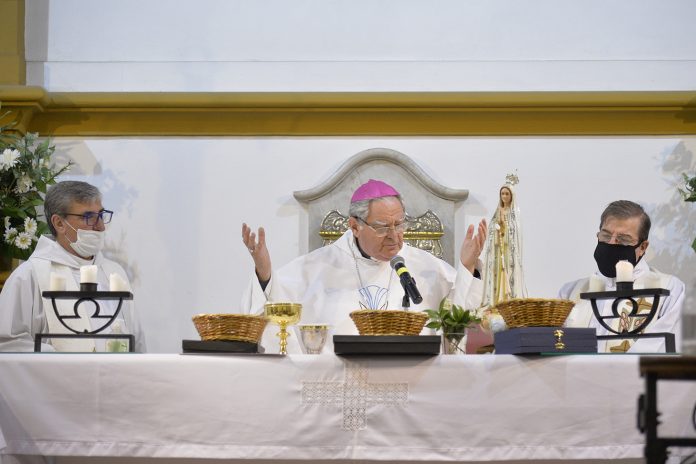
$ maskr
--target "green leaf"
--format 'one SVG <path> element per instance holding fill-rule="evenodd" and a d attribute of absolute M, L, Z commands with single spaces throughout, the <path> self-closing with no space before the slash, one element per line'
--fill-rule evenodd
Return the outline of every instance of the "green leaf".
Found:
<path fill-rule="evenodd" d="M 35 183 L 35 185 L 38 191 L 42 193 L 46 193 L 47 189 L 46 188 L 46 183 L 42 180 L 36 180 Z"/>
<path fill-rule="evenodd" d="M 10 217 L 14 217 L 23 219 L 26 218 L 26 214 L 22 209 L 18 208 L 6 208 L 3 210 L 3 214 Z"/>
<path fill-rule="evenodd" d="M 37 235 L 39 236 L 43 235 L 50 234 L 50 230 L 47 223 L 43 221 L 38 221 L 37 228 Z"/>
<path fill-rule="evenodd" d="M 463 333 L 467 327 L 481 321 L 477 316 L 469 310 L 465 310 L 463 307 L 453 304 L 451 305 L 451 309 L 446 309 L 445 300 L 443 299 L 438 310 L 434 310 L 428 309 L 423 311 L 430 317 L 426 327 L 434 329 L 441 329 L 443 334 L 456 333 Z"/>
<path fill-rule="evenodd" d="M 41 143 L 37 150 L 46 151 L 50 148 L 49 147 L 51 140 L 50 138 L 46 138 L 43 143 Z"/>
<path fill-rule="evenodd" d="M 684 189 L 680 188 L 677 189 L 683 197 L 684 201 L 691 202 L 696 202 L 696 176 L 690 177 L 686 173 L 682 173 L 684 181 Z"/>

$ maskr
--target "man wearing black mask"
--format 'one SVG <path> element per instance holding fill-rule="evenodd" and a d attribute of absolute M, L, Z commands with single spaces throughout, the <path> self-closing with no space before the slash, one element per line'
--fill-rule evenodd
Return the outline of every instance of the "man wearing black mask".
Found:
<path fill-rule="evenodd" d="M 612 291 L 616 289 L 616 264 L 623 260 L 629 261 L 634 267 L 633 274 L 634 288 L 664 288 L 670 290 L 670 296 L 660 298 L 660 304 L 656 316 L 645 329 L 644 333 L 667 332 L 675 334 L 676 350 L 680 352 L 681 342 L 681 322 L 685 286 L 677 277 L 661 273 L 650 268 L 643 258 L 649 245 L 648 237 L 651 224 L 650 219 L 641 206 L 631 201 L 619 200 L 609 204 L 602 214 L 597 238 L 598 242 L 593 254 L 599 270 L 592 276 L 565 284 L 559 292 L 559 298 L 574 300 L 576 304 L 565 323 L 569 327 L 596 327 L 598 336 L 610 334 L 594 317 L 590 302 L 579 298 L 580 293 L 591 291 Z M 621 352 L 648 353 L 665 352 L 665 339 L 661 338 L 634 339 L 599 341 L 598 352 Z M 629 331 L 641 323 L 641 318 L 606 319 L 618 331 Z M 612 314 L 612 300 L 598 300 L 598 304 L 602 316 Z M 638 313 L 649 313 L 652 303 L 652 298 L 639 298 Z M 619 307 L 620 314 L 629 313 L 632 308 L 629 301 L 623 300 Z"/>

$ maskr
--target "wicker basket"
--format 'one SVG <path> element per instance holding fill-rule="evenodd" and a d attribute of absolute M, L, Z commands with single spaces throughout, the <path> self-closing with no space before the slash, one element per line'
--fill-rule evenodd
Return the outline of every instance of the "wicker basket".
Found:
<path fill-rule="evenodd" d="M 417 311 L 383 310 L 359 310 L 350 313 L 350 317 L 354 322 L 358 330 L 360 335 L 419 335 L 428 318 L 427 314 Z"/>
<path fill-rule="evenodd" d="M 192 317 L 194 324 L 202 340 L 206 341 L 217 340 L 240 341 L 255 343 L 259 342 L 267 322 L 266 318 L 262 316 L 234 314 L 200 314 Z"/>
<path fill-rule="evenodd" d="M 527 327 L 558 327 L 562 326 L 575 303 L 569 300 L 551 299 L 542 299 L 528 298 L 526 299 L 514 299 L 498 303 L 499 304 L 495 307 L 504 319 L 508 328 Z"/>

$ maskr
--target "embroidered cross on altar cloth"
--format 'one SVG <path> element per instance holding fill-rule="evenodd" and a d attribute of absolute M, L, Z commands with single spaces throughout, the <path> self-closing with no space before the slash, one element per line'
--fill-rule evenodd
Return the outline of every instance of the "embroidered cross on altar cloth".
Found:
<path fill-rule="evenodd" d="M 304 381 L 302 388 L 302 404 L 329 404 L 341 406 L 343 415 L 342 428 L 349 431 L 364 430 L 367 426 L 367 420 L 366 409 L 368 405 L 373 404 L 392 406 L 401 406 L 408 402 L 408 382 L 392 383 L 372 383 L 368 382 L 369 369 L 360 363 L 347 361 L 345 365 L 343 382 L 314 382 Z"/>

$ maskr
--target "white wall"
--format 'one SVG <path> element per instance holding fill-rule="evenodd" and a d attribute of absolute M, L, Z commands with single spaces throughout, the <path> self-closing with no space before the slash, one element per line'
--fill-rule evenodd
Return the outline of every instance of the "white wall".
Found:
<path fill-rule="evenodd" d="M 473 1 L 357 0 L 346 1 L 218 0 L 177 1 L 165 0 L 26 0 L 26 49 L 28 82 L 53 91 L 366 91 L 693 90 L 696 86 L 696 41 L 692 40 L 696 2 L 685 0 L 480 0 Z M 453 188 L 470 188 L 471 196 L 457 211 L 458 243 L 465 226 L 491 215 L 499 185 L 507 172 L 517 169 L 520 177 L 519 200 L 523 215 L 528 286 L 532 296 L 552 297 L 563 282 L 590 273 L 599 215 L 606 203 L 623 197 L 643 203 L 654 220 L 650 251 L 653 264 L 686 280 L 690 293 L 696 288 L 696 256 L 689 247 L 696 229 L 693 209 L 678 198 L 675 189 L 682 171 L 696 171 L 696 137 L 438 138 L 307 138 L 262 137 L 256 138 L 170 138 L 56 139 L 59 154 L 78 162 L 70 176 L 97 184 L 105 194 L 104 204 L 118 213 L 109 229 L 108 248 L 133 276 L 137 301 L 144 319 L 152 351 L 179 351 L 181 338 L 195 336 L 189 316 L 201 312 L 236 311 L 242 288 L 252 273 L 251 262 L 239 238 L 240 222 L 266 226 L 275 265 L 281 265 L 306 250 L 306 213 L 291 195 L 325 180 L 347 158 L 367 148 L 387 147 L 410 156 L 438 181 Z M 692 295 L 686 309 L 694 311 Z"/>
<path fill-rule="evenodd" d="M 685 0 L 300 0 L 178 0 L 27 0 L 26 49 L 28 84 L 42 85 L 53 91 L 361 91 L 588 90 L 692 90 L 696 83 L 696 42 L 693 38 L 693 20 L 696 16 L 696 2 Z"/>
<path fill-rule="evenodd" d="M 280 266 L 307 250 L 306 211 L 292 196 L 292 191 L 310 188 L 327 179 L 348 157 L 370 147 L 389 147 L 410 156 L 436 180 L 449 187 L 470 189 L 470 197 L 456 211 L 457 244 L 465 227 L 493 214 L 498 188 L 507 172 L 517 169 L 521 181 L 517 191 L 523 219 L 525 265 L 530 296 L 553 298 L 563 282 L 590 274 L 594 268 L 593 255 L 600 212 L 612 200 L 626 198 L 642 203 L 654 220 L 649 257 L 654 266 L 679 275 L 692 289 L 696 288 L 696 254 L 688 247 L 696 232 L 696 218 L 690 205 L 679 200 L 675 188 L 683 171 L 696 169 L 696 137 L 682 138 L 305 138 L 89 139 L 83 140 L 57 139 L 58 151 L 79 164 L 67 178 L 88 180 L 104 191 L 104 206 L 117 212 L 108 232 L 107 246 L 111 255 L 124 264 L 134 281 L 138 307 L 144 317 L 150 348 L 156 351 L 178 351 L 181 339 L 196 335 L 189 316 L 203 312 L 236 312 L 242 291 L 253 272 L 252 262 L 240 238 L 241 222 L 265 226 L 274 264 Z"/>

